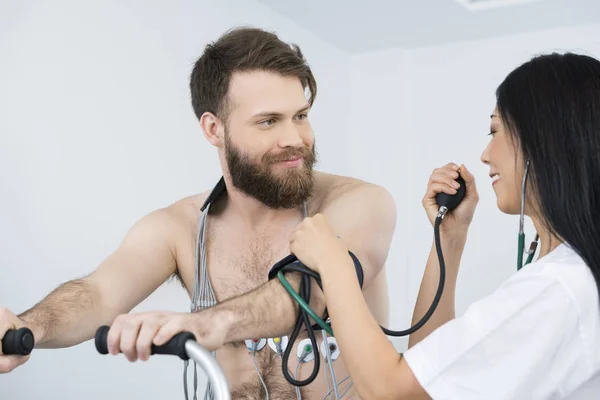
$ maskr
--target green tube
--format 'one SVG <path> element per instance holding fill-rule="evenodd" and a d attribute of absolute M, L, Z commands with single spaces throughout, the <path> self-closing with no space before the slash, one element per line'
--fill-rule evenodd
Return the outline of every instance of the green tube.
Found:
<path fill-rule="evenodd" d="M 287 280 L 281 270 L 276 274 L 284 287 L 292 297 L 310 316 L 313 320 L 327 332 L 330 336 L 334 336 L 332 330 L 310 307 L 294 289 Z"/>
<path fill-rule="evenodd" d="M 519 233 L 518 242 L 518 253 L 517 270 L 520 270 L 523 266 L 523 255 L 524 247 L 525 237 L 524 233 Z"/>

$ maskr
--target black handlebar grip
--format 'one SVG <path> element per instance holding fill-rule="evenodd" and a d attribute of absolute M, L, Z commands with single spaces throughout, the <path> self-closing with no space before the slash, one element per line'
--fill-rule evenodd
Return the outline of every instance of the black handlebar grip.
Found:
<path fill-rule="evenodd" d="M 181 332 L 172 337 L 168 342 L 161 346 L 151 345 L 151 355 L 158 354 L 175 355 L 184 360 L 188 360 L 189 358 L 185 349 L 185 343 L 189 340 L 195 340 L 195 336 L 189 332 Z M 101 354 L 108 354 L 107 337 L 110 327 L 105 325 L 98 328 L 95 337 L 95 344 L 97 351 Z"/>
<path fill-rule="evenodd" d="M 110 329 L 110 327 L 105 325 L 98 328 L 95 335 L 95 346 L 97 350 L 99 353 L 104 355 L 108 354 L 107 339 L 108 333 Z"/>
<path fill-rule="evenodd" d="M 32 331 L 28 328 L 24 327 L 16 330 L 12 329 L 6 332 L 2 340 L 2 353 L 5 355 L 21 355 L 25 356 L 30 354 L 34 347 L 34 337 Z"/>
<path fill-rule="evenodd" d="M 161 346 L 152 345 L 151 354 L 160 354 L 175 355 L 184 360 L 189 360 L 185 347 L 185 343 L 189 340 L 195 340 L 195 336 L 190 332 L 180 332 L 172 337 L 168 342 Z"/>

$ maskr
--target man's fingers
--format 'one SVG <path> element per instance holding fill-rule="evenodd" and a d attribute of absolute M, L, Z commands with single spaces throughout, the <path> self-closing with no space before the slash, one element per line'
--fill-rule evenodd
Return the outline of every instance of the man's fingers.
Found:
<path fill-rule="evenodd" d="M 29 359 L 30 355 L 24 356 L 8 355 L 10 356 L 0 356 L 0 373 L 7 373 L 13 370 L 20 365 L 24 363 Z"/>
<path fill-rule="evenodd" d="M 120 346 L 121 352 L 125 355 L 128 360 L 132 362 L 137 360 L 137 355 L 136 344 L 138 336 L 142 323 L 142 321 L 133 319 L 124 323 L 121 332 L 120 342 Z"/>
<path fill-rule="evenodd" d="M 136 347 L 137 357 L 143 361 L 147 361 L 151 354 L 151 350 L 152 342 L 156 334 L 160 328 L 160 325 L 156 323 L 146 323 L 142 325 L 137 338 Z"/>
<path fill-rule="evenodd" d="M 121 330 L 121 317 L 117 317 L 110 328 L 107 337 L 107 347 L 110 355 L 115 355 L 120 352 Z"/>
<path fill-rule="evenodd" d="M 20 329 L 23 325 L 19 318 L 15 316 L 12 312 L 5 308 L 0 308 L 0 340 L 3 339 L 7 331 L 13 329 Z M 0 357 L 2 354 L 2 346 L 0 346 Z"/>
<path fill-rule="evenodd" d="M 157 332 L 153 339 L 152 343 L 158 346 L 160 346 L 164 344 L 168 341 L 175 335 L 183 331 L 184 330 L 182 320 L 179 318 L 173 318 L 168 322 L 160 327 Z"/>
<path fill-rule="evenodd" d="M 13 370 L 17 365 L 17 363 L 14 356 L 4 356 L 0 357 L 0 373 L 7 373 Z"/>

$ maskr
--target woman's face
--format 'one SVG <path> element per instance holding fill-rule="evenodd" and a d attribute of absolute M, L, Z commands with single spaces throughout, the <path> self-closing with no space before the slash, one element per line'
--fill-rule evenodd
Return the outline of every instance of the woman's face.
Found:
<path fill-rule="evenodd" d="M 498 208 L 503 212 L 509 214 L 519 214 L 521 203 L 521 188 L 524 171 L 524 164 L 521 153 L 516 145 L 516 141 L 512 138 L 500 116 L 496 108 L 491 116 L 490 133 L 490 140 L 486 148 L 481 156 L 481 161 L 490 167 L 489 172 L 491 178 L 494 191 L 496 195 Z"/>

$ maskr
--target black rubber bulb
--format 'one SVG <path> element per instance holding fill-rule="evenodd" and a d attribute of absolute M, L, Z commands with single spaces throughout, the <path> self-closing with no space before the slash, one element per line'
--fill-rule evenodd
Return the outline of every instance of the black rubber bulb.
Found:
<path fill-rule="evenodd" d="M 459 177 L 455 180 L 461 185 L 457 190 L 457 194 L 451 195 L 441 192 L 436 196 L 436 200 L 439 207 L 445 206 L 448 210 L 448 212 L 451 211 L 457 207 L 463 199 L 466 193 L 465 182 L 463 178 L 459 174 Z"/>

